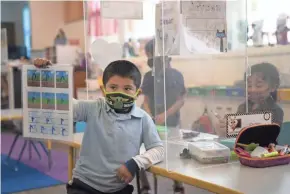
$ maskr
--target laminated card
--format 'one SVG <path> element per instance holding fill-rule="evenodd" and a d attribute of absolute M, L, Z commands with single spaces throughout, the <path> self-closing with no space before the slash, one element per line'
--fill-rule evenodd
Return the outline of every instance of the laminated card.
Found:
<path fill-rule="evenodd" d="M 69 141 L 73 140 L 73 101 L 72 103 L 73 95 L 73 66 L 61 65 L 53 66 L 47 69 L 41 69 L 37 68 L 32 65 L 25 65 L 22 70 L 23 104 L 23 132 L 24 137 L 58 140 Z"/>

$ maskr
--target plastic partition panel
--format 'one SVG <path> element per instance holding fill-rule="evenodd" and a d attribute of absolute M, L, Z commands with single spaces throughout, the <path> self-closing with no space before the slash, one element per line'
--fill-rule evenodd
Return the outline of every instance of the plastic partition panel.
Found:
<path fill-rule="evenodd" d="M 155 16 L 155 3 L 152 1 L 85 1 L 85 25 L 89 30 L 86 31 L 84 43 L 86 43 L 85 49 L 85 53 L 90 53 L 91 58 L 88 59 L 86 64 L 89 82 L 87 86 L 87 98 L 90 99 L 90 96 L 94 91 L 101 92 L 100 86 L 103 86 L 105 93 L 114 92 L 123 92 L 136 97 L 136 101 L 135 105 L 137 109 L 141 108 L 145 110 L 144 115 L 142 119 L 147 122 L 145 117 L 149 117 L 149 124 L 150 128 L 135 129 L 129 137 L 122 137 L 121 140 L 129 138 L 137 138 L 127 142 L 135 142 L 138 138 L 142 141 L 141 154 L 154 143 L 158 140 L 160 134 L 162 140 L 165 135 L 160 130 L 161 127 L 155 125 L 156 118 L 154 114 L 155 110 L 154 104 L 156 99 L 154 93 L 156 92 L 154 70 L 153 62 L 154 48 L 154 43 L 153 41 L 155 33 Z M 124 69 L 124 63 L 127 63 L 127 67 L 129 66 L 128 61 L 133 63 L 141 74 L 141 78 L 133 67 L 127 72 L 120 68 L 115 77 L 108 73 L 110 79 L 103 79 L 107 82 L 103 83 L 102 78 L 103 74 L 110 63 L 117 60 L 126 60 L 127 62 L 119 62 Z M 162 168 L 167 169 L 165 160 L 159 164 Z M 137 122 L 132 116 L 132 120 L 123 122 Z M 142 131 L 142 135 L 137 135 Z M 165 103 L 162 99 L 161 104 Z M 147 183 L 143 180 L 142 184 Z M 142 94 L 138 92 L 142 90 Z M 164 146 L 168 145 L 164 142 Z M 129 128 L 123 130 L 130 130 Z"/>
<path fill-rule="evenodd" d="M 155 69 L 154 75 L 155 83 L 155 119 L 159 132 L 163 137 L 166 144 L 166 167 L 168 171 L 194 177 L 218 177 L 218 182 L 226 182 L 227 178 L 218 174 L 220 164 L 227 165 L 235 161 L 230 148 L 234 145 L 234 138 L 227 138 L 226 114 L 246 113 L 247 103 L 246 73 L 248 62 L 246 39 L 246 33 L 242 34 L 237 27 L 241 23 L 246 23 L 246 1 L 162 1 L 156 6 Z M 202 175 L 200 170 L 205 168 L 213 169 Z M 248 31 L 245 24 L 243 30 Z"/>

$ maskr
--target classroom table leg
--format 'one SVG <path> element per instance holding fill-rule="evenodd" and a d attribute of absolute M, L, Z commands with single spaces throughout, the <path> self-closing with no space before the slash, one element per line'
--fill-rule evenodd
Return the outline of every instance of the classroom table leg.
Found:
<path fill-rule="evenodd" d="M 77 149 L 72 146 L 69 146 L 68 161 L 68 179 L 71 180 L 72 178 L 72 173 L 75 166 L 75 165 L 77 158 L 76 159 L 77 155 Z"/>
<path fill-rule="evenodd" d="M 47 142 L 48 154 L 48 161 L 49 171 L 51 169 L 52 165 L 52 160 L 51 153 L 52 147 L 52 143 L 49 139 Z"/>
<path fill-rule="evenodd" d="M 29 145 L 28 149 L 29 151 L 28 150 L 29 154 L 29 160 L 33 159 L 32 158 L 32 143 L 29 141 L 28 147 Z"/>
<path fill-rule="evenodd" d="M 74 148 L 71 146 L 69 146 L 68 157 L 68 180 L 71 180 L 72 178 L 72 173 L 74 166 L 74 161 L 73 156 Z"/>
<path fill-rule="evenodd" d="M 158 184 L 157 175 L 154 174 L 153 176 L 154 178 L 154 194 L 157 194 L 158 192 Z"/>

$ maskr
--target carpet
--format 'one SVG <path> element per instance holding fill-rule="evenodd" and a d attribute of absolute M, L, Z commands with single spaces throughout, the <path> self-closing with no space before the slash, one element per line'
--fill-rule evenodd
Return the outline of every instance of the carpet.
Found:
<path fill-rule="evenodd" d="M 18 171 L 16 171 L 10 166 L 6 166 L 8 165 L 4 164 L 3 160 L 5 160 L 7 156 L 5 155 L 1 155 L 2 160 L 1 167 L 1 193 L 4 194 L 9 193 L 13 193 L 28 190 L 41 188 L 63 184 L 63 182 L 46 175 L 34 168 L 29 167 L 29 166 L 22 163 L 18 163 Z M 16 163 L 16 161 L 12 159 L 8 161 L 10 162 L 8 163 Z"/>
<path fill-rule="evenodd" d="M 48 159 L 45 153 L 37 142 L 36 145 L 41 155 L 41 161 L 38 156 L 32 148 L 32 159 L 29 161 L 28 147 L 24 152 L 21 162 L 18 166 L 19 170 L 14 172 L 14 168 L 16 163 L 15 159 L 17 159 L 24 141 L 21 137 L 17 142 L 11 157 L 12 159 L 7 162 L 5 160 L 7 156 L 14 137 L 14 134 L 1 133 L 1 166 L 2 170 L 1 172 L 2 192 L 6 193 L 17 192 L 25 190 L 46 187 L 66 183 L 68 180 L 68 158 L 67 153 L 63 151 L 53 150 L 51 152 L 52 159 L 53 163 L 52 167 L 49 171 L 48 164 Z"/>

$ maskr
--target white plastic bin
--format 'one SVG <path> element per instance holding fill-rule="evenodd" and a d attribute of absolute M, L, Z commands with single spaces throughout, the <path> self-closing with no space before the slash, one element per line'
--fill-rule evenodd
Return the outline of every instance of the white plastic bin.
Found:
<path fill-rule="evenodd" d="M 213 141 L 201 141 L 199 142 L 191 142 L 188 144 L 188 148 L 191 155 L 197 160 L 202 163 L 208 164 L 221 163 L 227 163 L 230 159 L 230 149 L 227 147 L 217 142 Z"/>

